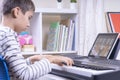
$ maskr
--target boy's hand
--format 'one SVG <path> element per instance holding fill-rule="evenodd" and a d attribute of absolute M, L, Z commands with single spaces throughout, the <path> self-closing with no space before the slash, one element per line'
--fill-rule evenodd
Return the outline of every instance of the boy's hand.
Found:
<path fill-rule="evenodd" d="M 42 58 L 46 58 L 47 59 L 52 63 L 57 64 L 61 66 L 63 65 L 72 66 L 72 64 L 74 64 L 73 60 L 71 58 L 60 56 L 46 55 L 35 55 L 30 57 L 29 58 L 32 63 L 35 63 L 33 62 L 38 61 L 42 59 Z"/>
<path fill-rule="evenodd" d="M 62 56 L 55 56 L 49 55 L 45 55 L 46 58 L 52 63 L 57 64 L 61 66 L 63 65 L 72 66 L 72 64 L 74 64 L 73 60 L 70 58 Z"/>

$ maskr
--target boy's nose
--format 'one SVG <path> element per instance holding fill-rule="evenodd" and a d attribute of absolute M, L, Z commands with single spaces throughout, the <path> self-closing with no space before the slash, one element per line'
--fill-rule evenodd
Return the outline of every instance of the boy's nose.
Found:
<path fill-rule="evenodd" d="M 30 27 L 30 23 L 29 24 L 28 22 L 27 27 Z"/>

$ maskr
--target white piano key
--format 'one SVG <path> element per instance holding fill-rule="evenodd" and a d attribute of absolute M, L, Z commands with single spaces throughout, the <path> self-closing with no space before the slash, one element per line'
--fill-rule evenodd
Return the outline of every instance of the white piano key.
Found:
<path fill-rule="evenodd" d="M 55 75 L 51 74 L 47 74 L 43 76 L 36 80 L 71 80 L 69 79 Z"/>

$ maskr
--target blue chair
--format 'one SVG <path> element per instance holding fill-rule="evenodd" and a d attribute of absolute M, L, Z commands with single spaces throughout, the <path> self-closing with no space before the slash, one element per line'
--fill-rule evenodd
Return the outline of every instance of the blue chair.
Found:
<path fill-rule="evenodd" d="M 0 57 L 0 80 L 10 80 L 10 79 L 7 66 L 5 61 L 2 57 L 1 55 Z"/>

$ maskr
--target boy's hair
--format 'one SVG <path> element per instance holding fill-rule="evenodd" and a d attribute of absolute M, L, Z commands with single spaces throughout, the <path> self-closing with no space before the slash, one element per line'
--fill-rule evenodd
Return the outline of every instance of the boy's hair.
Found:
<path fill-rule="evenodd" d="M 12 9 L 16 7 L 20 7 L 21 11 L 22 9 L 23 14 L 25 14 L 25 12 L 31 10 L 35 11 L 35 7 L 32 1 L 33 0 L 3 0 L 2 9 L 2 14 L 5 15 L 10 14 Z"/>

